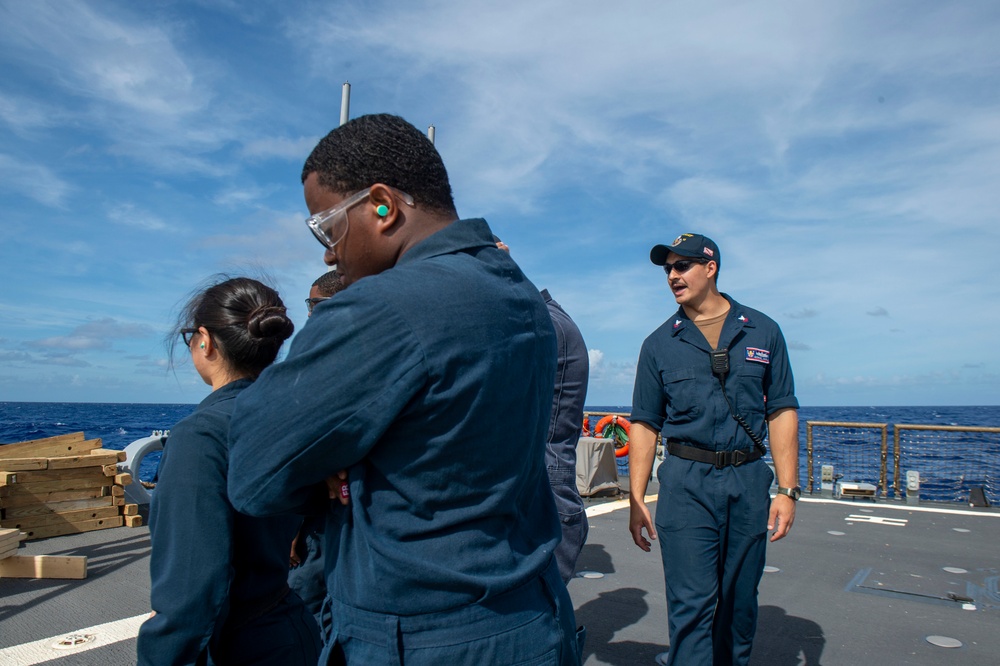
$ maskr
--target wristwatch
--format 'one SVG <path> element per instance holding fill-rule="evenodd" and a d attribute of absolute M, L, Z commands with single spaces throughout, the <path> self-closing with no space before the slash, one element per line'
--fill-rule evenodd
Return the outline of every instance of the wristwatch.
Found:
<path fill-rule="evenodd" d="M 781 494 L 786 495 L 796 502 L 801 496 L 801 488 L 797 486 L 790 488 L 780 487 L 780 485 L 777 489 L 777 494 Z"/>

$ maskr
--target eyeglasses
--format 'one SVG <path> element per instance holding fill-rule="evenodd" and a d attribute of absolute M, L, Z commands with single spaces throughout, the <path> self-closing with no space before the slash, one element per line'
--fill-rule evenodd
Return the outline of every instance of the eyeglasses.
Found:
<path fill-rule="evenodd" d="M 190 347 L 191 342 L 193 338 L 193 335 L 199 332 L 199 329 L 195 328 L 184 328 L 180 330 L 180 335 L 186 347 Z"/>
<path fill-rule="evenodd" d="M 370 193 L 370 187 L 357 192 L 333 207 L 311 216 L 305 222 L 322 245 L 332 249 L 341 241 L 346 234 L 349 226 L 347 211 L 368 197 Z M 413 207 L 414 203 L 412 196 L 397 190 L 393 192 L 406 204 Z"/>
<path fill-rule="evenodd" d="M 316 304 L 329 299 L 329 297 L 311 297 L 304 300 L 307 306 L 308 313 L 311 315 Z"/>
<path fill-rule="evenodd" d="M 679 260 L 673 263 L 665 263 L 663 266 L 664 272 L 669 276 L 672 271 L 676 271 L 679 275 L 685 273 L 692 268 L 693 265 L 698 264 L 706 264 L 709 260 L 697 258 Z"/>

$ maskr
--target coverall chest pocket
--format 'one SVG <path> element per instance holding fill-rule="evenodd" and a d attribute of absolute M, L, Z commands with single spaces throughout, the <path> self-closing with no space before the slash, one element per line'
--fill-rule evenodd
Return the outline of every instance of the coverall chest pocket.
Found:
<path fill-rule="evenodd" d="M 693 421 L 701 415 L 704 405 L 708 403 L 709 395 L 706 383 L 697 379 L 697 374 L 694 368 L 688 367 L 661 372 L 662 385 L 665 396 L 667 421 L 674 424 L 688 423 Z"/>
<path fill-rule="evenodd" d="M 737 373 L 738 383 L 737 403 L 741 412 L 763 412 L 764 381 L 768 365 L 747 361 L 742 364 Z"/>

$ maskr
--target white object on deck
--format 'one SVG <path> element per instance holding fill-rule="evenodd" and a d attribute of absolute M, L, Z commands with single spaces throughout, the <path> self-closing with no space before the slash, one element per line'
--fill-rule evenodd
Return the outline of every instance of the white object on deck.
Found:
<path fill-rule="evenodd" d="M 148 437 L 142 438 L 134 441 L 125 448 L 126 460 L 118 465 L 120 472 L 126 472 L 131 474 L 134 483 L 125 486 L 125 497 L 127 503 L 140 504 L 149 504 L 153 494 L 141 484 L 139 472 L 142 461 L 147 455 L 156 451 L 162 451 L 166 436 L 164 432 L 158 431 Z"/>

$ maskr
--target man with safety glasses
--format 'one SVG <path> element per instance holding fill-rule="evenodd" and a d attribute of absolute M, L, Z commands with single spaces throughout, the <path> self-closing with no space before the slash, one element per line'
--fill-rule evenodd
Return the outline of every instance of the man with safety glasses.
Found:
<path fill-rule="evenodd" d="M 346 467 L 351 500 L 348 506 L 330 505 L 326 523 L 327 595 L 323 617 L 325 650 L 320 663 L 395 664 L 580 663 L 573 609 L 552 554 L 561 532 L 546 473 L 544 452 L 556 366 L 555 334 L 543 298 L 510 257 L 496 247 L 490 228 L 483 219 L 458 219 L 446 170 L 434 146 L 420 131 L 399 117 L 381 114 L 354 118 L 319 141 L 301 172 L 310 227 L 346 287 L 332 307 L 319 305 L 295 340 L 286 360 L 262 375 L 238 401 L 231 431 L 230 496 L 235 507 L 251 516 L 298 510 L 326 497 L 324 479 Z M 518 423 L 516 432 L 500 423 Z"/>
<path fill-rule="evenodd" d="M 648 552 L 652 546 L 643 533 L 660 542 L 666 585 L 670 645 L 667 664 L 748 664 L 756 627 L 757 587 L 763 571 L 768 530 L 772 530 L 771 542 L 785 537 L 792 525 L 798 496 L 798 406 L 785 341 L 776 322 L 719 292 L 717 282 L 721 258 L 718 246 L 704 235 L 682 234 L 670 246 L 654 245 L 649 256 L 654 265 L 662 266 L 679 310 L 644 341 L 639 357 L 632 404 L 630 451 L 630 531 L 635 545 Z M 643 500 L 651 474 L 658 431 L 667 454 L 657 471 L 660 491 L 654 523 Z M 764 462 L 764 436 L 768 436 L 775 472 Z M 768 494 L 776 473 L 779 486 L 773 502 Z"/>

